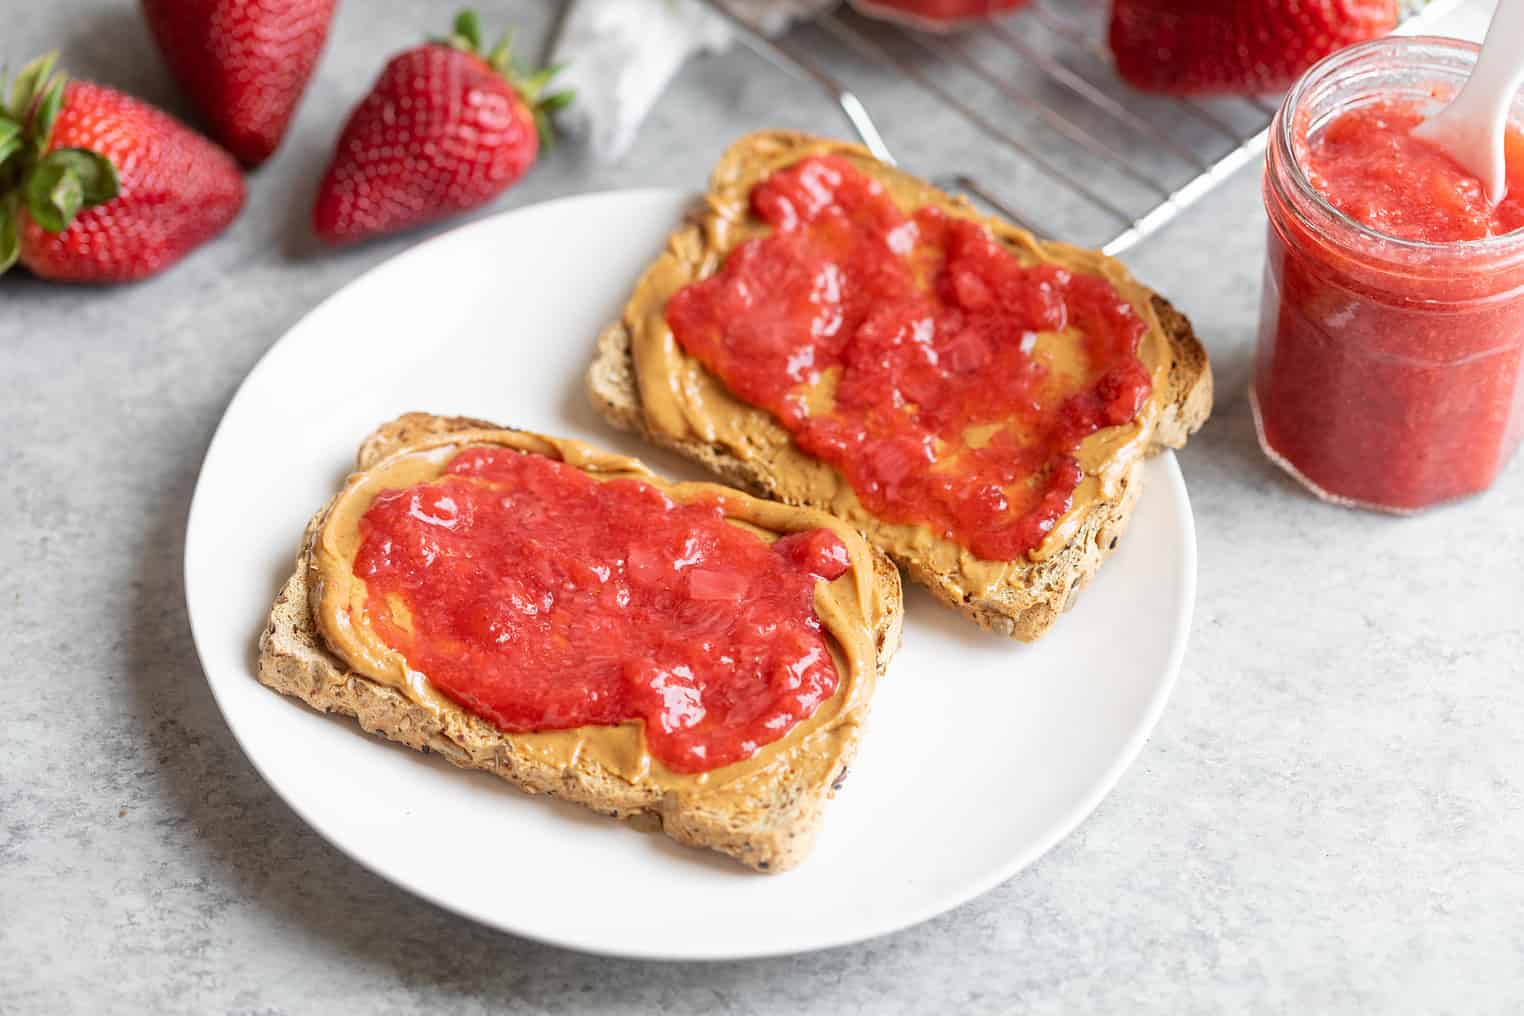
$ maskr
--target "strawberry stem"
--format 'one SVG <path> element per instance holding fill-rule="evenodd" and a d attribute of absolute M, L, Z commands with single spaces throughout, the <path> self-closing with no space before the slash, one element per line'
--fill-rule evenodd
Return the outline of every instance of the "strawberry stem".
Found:
<path fill-rule="evenodd" d="M 79 212 L 114 199 L 121 189 L 116 169 L 108 158 L 92 150 L 69 147 L 49 150 L 53 131 L 64 103 L 66 74 L 53 71 L 57 56 L 55 51 L 28 63 L 10 85 L 6 102 L 0 106 L 0 275 L 18 259 L 21 217 L 24 213 L 45 230 L 56 233 L 67 229 Z M 5 81 L 0 77 L 0 92 L 5 91 Z"/>
<path fill-rule="evenodd" d="M 554 135 L 550 118 L 556 111 L 566 108 L 575 99 L 574 91 L 564 90 L 546 95 L 545 90 L 553 78 L 565 68 L 560 64 L 525 73 L 514 63 L 512 56 L 514 29 L 510 27 L 490 51 L 483 56 L 481 44 L 482 35 L 479 17 L 474 10 L 467 8 L 459 12 L 453 21 L 451 35 L 438 42 L 482 58 L 517 91 L 531 110 L 542 149 L 548 152 L 554 145 Z"/>

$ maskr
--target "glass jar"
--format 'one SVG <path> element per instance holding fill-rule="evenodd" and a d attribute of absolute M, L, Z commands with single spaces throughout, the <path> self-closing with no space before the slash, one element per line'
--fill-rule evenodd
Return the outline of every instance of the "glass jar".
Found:
<path fill-rule="evenodd" d="M 1264 188 L 1269 227 L 1261 321 L 1251 397 L 1260 442 L 1267 455 L 1321 497 L 1341 503 L 1402 513 L 1486 489 L 1524 437 L 1524 230 L 1472 242 L 1434 243 L 1393 238 L 1344 215 L 1315 190 L 1305 170 L 1309 139 L 1338 115 L 1375 101 L 1396 100 L 1434 108 L 1456 91 L 1476 62 L 1476 45 L 1438 38 L 1389 38 L 1345 49 L 1312 68 L 1289 94 L 1271 128 Z M 1524 122 L 1524 99 L 1515 120 Z"/>

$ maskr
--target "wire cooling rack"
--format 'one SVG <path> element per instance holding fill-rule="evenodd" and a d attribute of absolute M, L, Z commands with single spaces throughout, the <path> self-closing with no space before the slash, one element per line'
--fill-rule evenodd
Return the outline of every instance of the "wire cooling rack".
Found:
<path fill-rule="evenodd" d="M 1107 0 L 1036 0 L 1021 11 L 948 34 L 917 32 L 837 8 L 774 41 L 729 11 L 724 0 L 703 0 L 732 24 L 751 48 L 781 68 L 816 85 L 840 110 L 864 144 L 885 162 L 902 162 L 949 189 L 960 190 L 1041 236 L 1059 236 L 1119 254 L 1151 235 L 1263 151 L 1277 96 L 1176 99 L 1146 95 L 1129 88 L 1115 74 L 1105 42 Z M 1461 0 L 1404 3 L 1403 33 L 1422 33 L 1457 6 Z M 961 145 L 982 152 L 977 173 L 952 168 Z M 914 125 L 913 131 L 896 132 L 899 124 Z"/>

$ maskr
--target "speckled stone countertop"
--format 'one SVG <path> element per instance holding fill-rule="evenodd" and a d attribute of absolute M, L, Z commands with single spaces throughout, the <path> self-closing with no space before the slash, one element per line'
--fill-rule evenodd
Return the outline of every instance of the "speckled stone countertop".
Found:
<path fill-rule="evenodd" d="M 233 389 L 268 346 L 317 302 L 417 237 L 331 254 L 313 251 L 304 226 L 314 183 L 343 115 L 382 62 L 444 15 L 415 0 L 346 2 L 328 53 L 284 151 L 252 179 L 249 206 L 227 236 L 160 279 L 119 291 L 49 287 L 18 274 L 0 282 L 0 490 L 4 719 L 0 729 L 0 1012 L 547 1012 L 786 1013 L 1359 1011 L 1518 1012 L 1524 998 L 1524 461 L 1515 461 L 1491 493 L 1407 521 L 1356 514 L 1312 502 L 1260 456 L 1244 392 L 1256 318 L 1262 242 L 1256 171 L 1246 170 L 1127 260 L 1193 317 L 1218 367 L 1219 405 L 1211 424 L 1181 456 L 1198 523 L 1201 565 L 1198 610 L 1179 689 L 1140 759 L 1091 819 L 1039 863 L 981 899 L 916 928 L 867 944 L 796 958 L 695 966 L 612 961 L 541 946 L 473 926 L 381 881 L 329 847 L 277 799 L 243 758 L 213 704 L 190 641 L 181 586 L 182 531 L 199 462 Z M 593 189 L 679 183 L 696 187 L 728 138 L 761 125 L 842 131 L 817 95 L 741 52 L 690 64 L 622 164 L 601 168 L 568 144 L 496 207 Z M 12 63 L 57 43 L 72 69 L 184 112 L 129 2 L 83 0 L 4 19 L 0 55 Z M 548 32 L 552 5 L 536 0 L 492 0 L 487 20 L 517 19 L 531 42 Z M 891 137 L 914 166 L 945 150 L 912 114 L 890 118 Z M 1006 172 L 1003 159 L 975 142 L 954 154 L 986 176 Z"/>

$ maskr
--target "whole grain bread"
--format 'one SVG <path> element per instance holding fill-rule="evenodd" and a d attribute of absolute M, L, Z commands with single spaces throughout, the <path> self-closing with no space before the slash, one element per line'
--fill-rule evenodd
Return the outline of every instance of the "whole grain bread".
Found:
<path fill-rule="evenodd" d="M 300 699 L 315 709 L 355 717 L 363 729 L 421 751 L 437 753 L 458 767 L 488 771 L 528 792 L 562 798 L 647 829 L 657 829 L 680 843 L 720 851 L 759 871 L 778 872 L 798 864 L 813 845 L 824 805 L 842 783 L 861 737 L 868 698 L 829 754 L 788 748 L 775 763 L 738 779 L 724 796 L 697 790 L 670 792 L 628 780 L 583 756 L 568 767 L 555 766 L 516 747 L 514 736 L 461 709 L 441 716 L 392 688 L 353 671 L 329 649 L 315 621 L 313 590 L 308 567 L 314 539 L 327 508 L 309 522 L 293 573 L 278 595 L 259 641 L 258 680 L 277 691 Z M 356 469 L 363 471 L 424 439 L 467 430 L 504 428 L 481 420 L 412 413 L 376 429 L 359 447 Z M 872 631 L 879 677 L 899 644 L 902 604 L 898 571 L 884 556 L 873 551 L 874 582 L 882 608 Z"/>
<path fill-rule="evenodd" d="M 1065 546 L 1043 559 L 1012 564 L 996 587 L 975 595 L 966 590 L 952 571 L 923 554 L 896 552 L 883 537 L 884 528 L 876 519 L 850 519 L 871 543 L 883 547 L 911 578 L 986 629 L 1024 641 L 1033 641 L 1049 629 L 1118 544 L 1142 489 L 1143 461 L 1140 456 L 1123 471 L 1110 494 L 1093 501 Z M 914 195 L 916 207 L 933 202 L 952 214 L 985 222 L 1009 249 L 1027 259 L 1082 254 L 1136 285 L 1115 260 L 1065 245 L 1041 241 L 1007 222 L 981 215 L 971 204 L 877 161 L 861 147 L 791 132 L 765 132 L 740 139 L 720 158 L 705 198 L 673 232 L 664 252 L 648 271 L 678 272 L 691 282 L 712 275 L 729 251 L 715 239 L 730 233 L 716 219 L 725 209 L 746 208 L 741 183 L 749 178 L 748 167 L 761 160 L 779 166 L 804 154 L 825 151 L 846 156 L 861 169 Z M 630 309 L 601 333 L 586 381 L 593 405 L 608 422 L 695 460 L 728 482 L 752 492 L 804 506 L 833 510 L 830 501 L 791 496 L 778 482 L 782 458 L 801 455 L 784 429 L 769 418 L 764 436 L 740 449 L 690 435 L 674 436 L 652 426 L 642 399 L 632 342 L 635 314 Z M 1187 319 L 1160 295 L 1146 291 L 1159 327 L 1167 340 L 1168 360 L 1159 412 L 1145 453 L 1180 447 L 1206 421 L 1212 406 L 1212 376 L 1207 355 Z"/>

